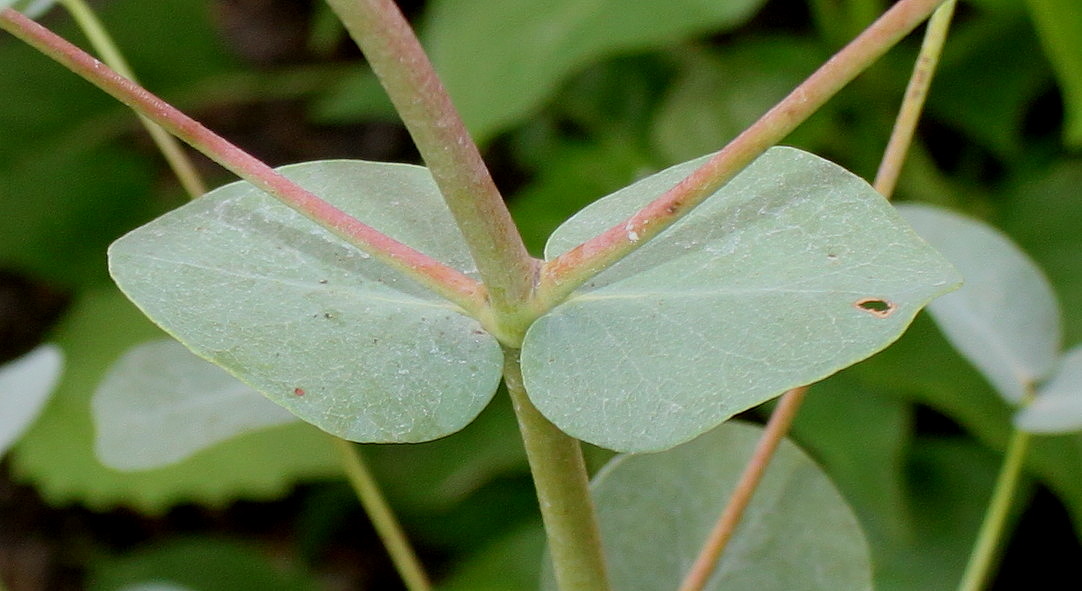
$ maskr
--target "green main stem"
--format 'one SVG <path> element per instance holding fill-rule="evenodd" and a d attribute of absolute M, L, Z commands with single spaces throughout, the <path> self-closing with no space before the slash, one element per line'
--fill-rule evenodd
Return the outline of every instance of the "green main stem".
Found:
<path fill-rule="evenodd" d="M 528 397 L 523 385 L 518 349 L 505 349 L 504 379 L 513 403 L 534 480 L 558 587 L 562 591 L 610 591 L 598 523 L 589 490 L 588 477 L 579 441 L 562 432 L 539 412 Z"/>
<path fill-rule="evenodd" d="M 523 309 L 531 302 L 538 262 L 530 256 L 477 148 L 422 47 L 393 0 L 327 0 L 362 50 L 413 138 L 467 242 L 489 295 L 490 301 L 501 327 L 518 324 L 515 319 L 521 316 L 523 325 L 534 317 Z"/>

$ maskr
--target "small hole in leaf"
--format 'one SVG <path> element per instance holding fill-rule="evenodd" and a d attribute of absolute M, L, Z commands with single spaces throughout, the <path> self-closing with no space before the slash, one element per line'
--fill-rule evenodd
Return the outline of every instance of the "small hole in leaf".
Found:
<path fill-rule="evenodd" d="M 854 306 L 879 318 L 886 318 L 893 314 L 896 307 L 893 303 L 888 300 L 879 298 L 865 298 L 855 301 Z"/>

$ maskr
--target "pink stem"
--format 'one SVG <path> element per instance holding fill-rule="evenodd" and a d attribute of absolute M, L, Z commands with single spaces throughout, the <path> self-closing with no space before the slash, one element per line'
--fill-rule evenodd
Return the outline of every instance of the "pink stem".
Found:
<path fill-rule="evenodd" d="M 738 174 L 742 169 L 791 132 L 854 78 L 925 19 L 944 0 L 901 0 L 754 124 L 742 133 L 706 163 L 670 190 L 624 221 L 543 265 L 538 290 L 538 298 L 543 302 L 560 301 L 578 287 L 670 226 Z"/>
<path fill-rule="evenodd" d="M 484 288 L 480 283 L 457 270 L 447 266 L 426 255 L 371 228 L 291 181 L 262 162 L 211 131 L 143 88 L 113 71 L 104 64 L 30 19 L 11 9 L 3 9 L 0 13 L 0 27 L 62 64 L 247 181 L 270 194 L 311 220 L 473 314 L 479 313 L 485 305 Z"/>

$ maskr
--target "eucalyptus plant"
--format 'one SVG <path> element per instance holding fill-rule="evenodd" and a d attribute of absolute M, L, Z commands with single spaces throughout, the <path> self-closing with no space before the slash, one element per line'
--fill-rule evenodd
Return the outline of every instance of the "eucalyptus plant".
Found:
<path fill-rule="evenodd" d="M 686 589 L 871 589 L 871 557 L 857 518 L 819 466 L 783 437 L 792 415 L 766 431 L 728 419 L 790 391 L 778 408 L 795 411 L 801 389 L 879 352 L 900 337 L 923 307 L 969 280 L 978 296 L 937 299 L 931 310 L 949 337 L 1019 410 L 1017 425 L 1025 431 L 1063 431 L 1078 428 L 1078 356 L 1069 351 L 1060 362 L 1055 302 L 1037 270 L 1000 235 L 939 210 L 917 207 L 896 210 L 888 200 L 921 103 L 908 99 L 897 129 L 902 132 L 875 185 L 814 154 L 776 144 L 940 6 L 943 0 L 901 0 L 764 116 L 720 151 L 654 173 L 591 204 L 553 231 L 540 259 L 531 257 L 465 125 L 407 23 L 391 0 L 327 0 L 365 55 L 415 141 L 426 165 L 340 160 L 308 162 L 272 169 L 12 8 L 0 12 L 0 25 L 240 176 L 118 239 L 109 250 L 109 273 L 127 297 L 175 340 L 150 342 L 124 355 L 94 396 L 99 458 L 120 469 L 142 469 L 169 463 L 244 431 L 302 420 L 344 441 L 367 443 L 417 443 L 448 437 L 472 423 L 503 385 L 511 398 L 535 482 L 549 545 L 544 589 Z M 411 590 L 431 585 L 362 464 L 348 445 L 343 443 L 349 472 Z M 755 525 L 738 530 L 723 556 L 705 560 L 700 582 L 688 574 L 735 489 L 746 480 L 757 493 L 735 516 Z M 622 453 L 589 486 L 580 441 Z M 950 0 L 929 29 L 928 54 L 937 58 L 953 5 Z M 996 282 L 1039 317 L 1033 319 L 989 294 Z M 969 255 L 1003 249 L 1003 267 L 981 269 Z M 201 193 L 180 158 L 173 165 L 191 192 Z M 993 346 L 1001 317 L 1010 318 L 1005 348 Z M 931 66 L 913 78 L 926 84 Z"/>

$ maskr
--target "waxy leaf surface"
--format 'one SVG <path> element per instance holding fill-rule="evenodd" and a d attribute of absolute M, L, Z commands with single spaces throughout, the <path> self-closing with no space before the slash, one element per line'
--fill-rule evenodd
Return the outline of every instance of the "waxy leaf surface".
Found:
<path fill-rule="evenodd" d="M 963 275 L 965 284 L 961 289 L 932 303 L 929 310 L 948 339 L 989 381 L 1008 402 L 1019 405 L 1029 391 L 1054 370 L 1059 354 L 1061 331 L 1060 310 L 1051 286 L 1036 265 L 1003 234 L 982 223 L 939 208 L 923 205 L 901 205 L 899 211 L 927 241 L 940 250 Z"/>
<path fill-rule="evenodd" d="M 957 273 L 940 255 L 915 235 L 879 194 L 863 181 L 834 164 L 793 148 L 772 149 L 691 213 L 650 242 L 592 280 L 528 329 L 521 360 L 526 388 L 537 407 L 559 427 L 574 436 L 610 449 L 638 452 L 663 450 L 691 439 L 728 418 L 796 386 L 814 382 L 871 355 L 896 339 L 924 304 L 958 285 Z M 672 167 L 594 203 L 557 229 L 545 250 L 549 259 L 616 224 L 677 183 L 701 163 L 702 159 Z"/>
<path fill-rule="evenodd" d="M 92 408 L 96 429 L 95 451 L 104 465 L 120 470 L 136 470 L 154 468 L 183 460 L 198 451 L 245 432 L 298 420 L 295 416 L 218 367 L 197 357 L 173 339 L 162 339 L 141 344 L 126 352 L 112 368 L 94 393 Z"/>
<path fill-rule="evenodd" d="M 1035 398 L 1015 415 L 1014 422 L 1019 429 L 1035 433 L 1054 434 L 1082 430 L 1082 346 L 1073 349 L 1063 356 L 1057 372 L 1039 389 Z"/>
<path fill-rule="evenodd" d="M 613 588 L 623 591 L 652 591 L 675 588 L 691 567 L 709 533 L 727 503 L 761 435 L 761 428 L 733 421 L 689 443 L 659 454 L 625 455 L 612 460 L 594 479 L 592 487 Z M 868 547 L 856 517 L 823 471 L 794 444 L 783 441 L 705 589 L 737 591 L 859 591 L 872 589 L 872 571 Z"/>
<path fill-rule="evenodd" d="M 63 365 L 63 354 L 56 345 L 42 345 L 27 354 L 0 366 L 0 458 L 24 434 L 43 409 L 59 380 Z"/>
<path fill-rule="evenodd" d="M 207 194 L 116 241 L 110 250 L 110 269 L 119 286 L 150 318 L 200 356 L 219 365 L 303 419 L 335 435 L 357 442 L 414 442 L 434 439 L 457 431 L 470 422 L 490 400 L 498 384 L 503 357 L 498 342 L 454 306 L 246 183 L 234 183 Z M 283 167 L 282 172 L 309 190 L 365 223 L 464 272 L 474 271 L 467 249 L 427 169 L 415 166 L 351 161 L 326 161 Z"/>
<path fill-rule="evenodd" d="M 164 337 L 115 287 L 85 291 L 73 304 L 62 322 L 51 333 L 67 359 L 63 376 L 51 400 L 29 432 L 19 440 L 10 455 L 11 472 L 17 480 L 31 484 L 52 505 L 79 504 L 100 512 L 121 506 L 158 514 L 180 503 L 196 503 L 221 507 L 238 499 L 265 500 L 283 497 L 299 482 L 309 479 L 323 479 L 341 473 L 340 459 L 328 435 L 301 421 L 240 435 L 165 468 L 125 473 L 103 466 L 94 453 L 95 437 L 91 405 L 92 395 L 108 369 L 121 355 L 140 343 Z"/>

